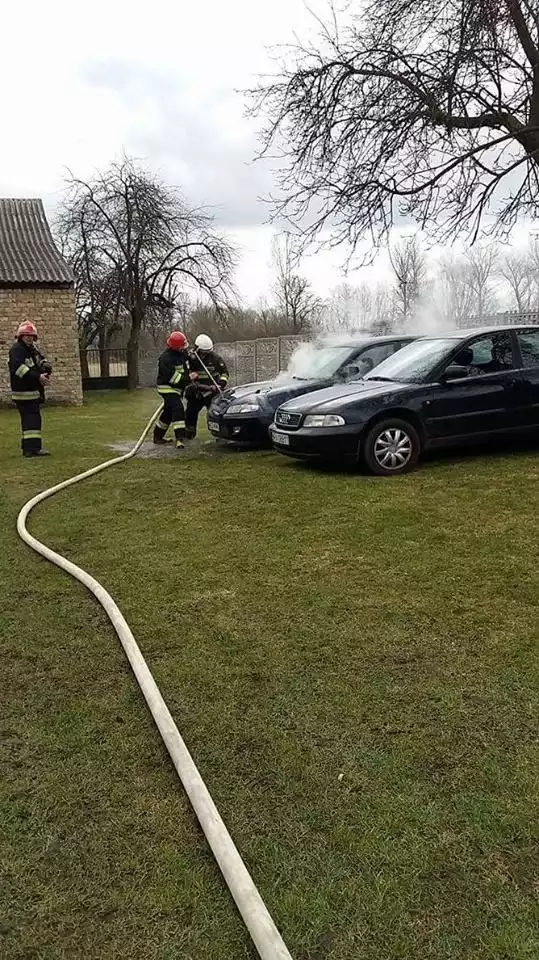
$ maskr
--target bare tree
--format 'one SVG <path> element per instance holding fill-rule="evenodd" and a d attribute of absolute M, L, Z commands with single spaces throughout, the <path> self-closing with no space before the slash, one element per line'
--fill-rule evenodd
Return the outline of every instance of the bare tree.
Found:
<path fill-rule="evenodd" d="M 531 267 L 533 274 L 533 279 L 534 289 L 532 309 L 539 310 L 539 236 L 533 236 L 530 240 L 529 248 L 530 254 Z"/>
<path fill-rule="evenodd" d="M 100 373 L 103 378 L 109 375 L 109 354 L 107 348 L 111 338 L 121 327 L 123 323 L 119 279 L 111 265 L 102 258 L 94 236 L 90 235 L 84 218 L 75 217 L 64 208 L 60 213 L 54 228 L 62 252 L 72 267 L 76 282 L 76 309 L 78 324 L 82 377 L 89 377 L 87 349 L 97 341 L 100 363 Z"/>
<path fill-rule="evenodd" d="M 323 326 L 330 332 L 361 332 L 381 335 L 391 332 L 394 326 L 392 298 L 390 287 L 386 282 L 371 286 L 364 282 L 355 286 L 345 281 L 332 290 L 325 306 L 323 321 Z"/>
<path fill-rule="evenodd" d="M 476 247 L 468 250 L 464 258 L 464 267 L 468 286 L 471 294 L 472 306 L 472 314 L 480 318 L 496 310 L 498 306 L 497 296 L 494 288 L 497 266 L 498 249 L 492 244 L 488 246 Z"/>
<path fill-rule="evenodd" d="M 400 316 L 401 322 L 405 324 L 414 310 L 418 305 L 423 292 L 426 276 L 426 269 L 425 260 L 416 235 L 411 238 L 402 240 L 393 246 L 388 245 L 388 254 L 395 279 L 394 298 L 397 310 L 397 316 Z"/>
<path fill-rule="evenodd" d="M 322 308 L 322 302 L 313 291 L 308 280 L 298 274 L 299 256 L 294 247 L 293 241 L 289 233 L 285 233 L 283 237 L 275 237 L 273 244 L 273 263 L 277 276 L 275 292 L 279 309 L 285 317 L 289 332 L 294 334 L 305 332 L 318 322 Z"/>
<path fill-rule="evenodd" d="M 440 259 L 429 300 L 434 319 L 438 322 L 441 328 L 451 329 L 460 327 L 474 312 L 474 296 L 468 281 L 468 274 L 462 256 L 457 256 L 451 252 L 445 252 Z"/>
<path fill-rule="evenodd" d="M 217 307 L 227 303 L 232 294 L 231 279 L 235 258 L 230 245 L 214 232 L 212 218 L 202 210 L 188 207 L 176 189 L 168 186 L 127 158 L 88 182 L 71 177 L 60 217 L 60 228 L 66 236 L 83 233 L 88 239 L 91 256 L 85 267 L 88 275 L 103 274 L 114 278 L 118 307 L 126 317 L 128 329 L 127 356 L 128 384 L 131 389 L 138 384 L 138 359 L 140 335 L 144 325 L 156 322 L 156 318 L 171 317 L 177 297 L 189 289 L 202 292 Z"/>
<path fill-rule="evenodd" d="M 531 251 L 523 250 L 511 250 L 501 256 L 499 270 L 511 298 L 511 307 L 522 313 L 530 311 L 537 308 L 538 301 L 537 294 L 537 284 L 538 274 Z"/>
<path fill-rule="evenodd" d="M 262 152 L 280 152 L 282 198 L 276 200 L 276 212 L 297 224 L 308 240 L 328 229 L 334 242 L 345 241 L 354 247 L 366 234 L 377 247 L 401 215 L 410 218 L 442 239 L 466 229 L 475 240 L 485 212 L 494 213 L 496 229 L 503 233 L 511 227 L 520 213 L 535 217 L 539 211 L 539 17 L 536 0 L 366 0 L 346 23 L 339 22 L 335 9 L 313 44 L 293 48 L 285 54 L 277 76 L 251 92 L 251 112 L 268 120 L 262 132 Z"/>
<path fill-rule="evenodd" d="M 325 306 L 323 318 L 323 326 L 330 332 L 339 333 L 353 331 L 356 327 L 363 326 L 364 317 L 370 317 L 371 291 L 365 284 L 361 288 L 352 286 L 349 282 L 342 282 L 332 290 Z"/>

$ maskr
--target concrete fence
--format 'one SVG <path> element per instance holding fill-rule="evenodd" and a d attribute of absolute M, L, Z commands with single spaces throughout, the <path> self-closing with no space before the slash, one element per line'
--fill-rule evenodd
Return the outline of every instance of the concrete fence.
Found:
<path fill-rule="evenodd" d="M 270 379 L 286 368 L 295 348 L 306 339 L 297 335 L 271 338 L 262 338 L 254 340 L 215 344 L 215 349 L 223 358 L 229 368 L 231 385 Z M 155 384 L 157 361 L 160 352 L 164 347 L 164 339 L 162 343 L 145 343 L 141 350 L 139 364 L 139 381 L 141 386 L 151 386 Z"/>

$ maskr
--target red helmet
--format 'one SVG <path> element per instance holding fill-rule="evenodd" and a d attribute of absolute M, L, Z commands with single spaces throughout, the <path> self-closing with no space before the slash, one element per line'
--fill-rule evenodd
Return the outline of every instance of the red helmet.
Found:
<path fill-rule="evenodd" d="M 23 336 L 31 336 L 35 339 L 39 338 L 36 326 L 31 322 L 28 321 L 21 324 L 17 330 L 16 335 L 17 340 Z"/>
<path fill-rule="evenodd" d="M 167 345 L 170 349 L 179 351 L 186 350 L 188 345 L 188 341 L 186 337 L 182 332 L 178 331 L 173 331 L 169 336 L 167 340 Z"/>

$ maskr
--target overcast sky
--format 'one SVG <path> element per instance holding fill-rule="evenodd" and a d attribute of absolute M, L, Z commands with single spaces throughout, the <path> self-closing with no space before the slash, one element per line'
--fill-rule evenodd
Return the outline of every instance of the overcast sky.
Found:
<path fill-rule="evenodd" d="M 249 0 L 154 0 L 143 5 L 123 0 L 96 0 L 83 6 L 66 0 L 25 0 L 7 3 L 2 10 L 3 47 L 0 62 L 2 134 L 0 194 L 4 196 L 42 196 L 51 214 L 58 199 L 67 167 L 83 177 L 126 152 L 138 157 L 182 189 L 190 202 L 211 205 L 220 227 L 230 232 L 241 248 L 242 259 L 237 280 L 242 294 L 252 301 L 267 292 L 272 280 L 269 268 L 272 230 L 266 224 L 269 210 L 261 198 L 269 194 L 272 182 L 269 166 L 252 162 L 256 149 L 255 125 L 244 117 L 245 100 L 240 91 L 273 69 L 269 47 L 292 41 L 296 30 L 305 38 L 314 24 L 302 0 L 272 0 L 268 4 Z M 324 255 L 306 267 L 321 294 L 339 279 L 336 256 Z M 315 0 L 310 9 L 325 5 Z"/>
<path fill-rule="evenodd" d="M 241 264 L 237 279 L 241 294 L 252 303 L 271 288 L 270 254 L 272 231 L 267 223 L 268 209 L 262 198 L 271 192 L 272 178 L 270 166 L 252 162 L 257 149 L 254 121 L 244 118 L 245 99 L 239 91 L 255 84 L 258 77 L 273 70 L 270 48 L 292 42 L 296 33 L 304 39 L 317 28 L 304 0 L 154 0 L 143 5 L 125 0 L 96 0 L 83 6 L 71 0 L 10 0 L 2 9 L 3 44 L 0 65 L 2 136 L 0 171 L 0 196 L 42 196 L 51 215 L 59 197 L 67 168 L 83 177 L 119 158 L 123 152 L 134 155 L 182 189 L 190 202 L 211 205 L 220 228 L 229 231 L 241 249 Z M 304 262 L 304 270 L 322 296 L 341 279 L 339 254 L 321 254 Z M 308 0 L 311 11 L 328 9 L 325 0 Z"/>

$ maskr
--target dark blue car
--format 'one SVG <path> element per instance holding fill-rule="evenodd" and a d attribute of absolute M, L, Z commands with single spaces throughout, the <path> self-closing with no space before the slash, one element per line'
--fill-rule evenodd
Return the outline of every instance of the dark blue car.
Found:
<path fill-rule="evenodd" d="M 515 433 L 539 434 L 539 327 L 512 326 L 451 333 L 417 340 L 381 364 L 361 380 L 302 396 L 280 406 L 271 429 L 273 445 L 280 453 L 301 459 L 318 458 L 361 463 L 376 475 L 394 475 L 410 470 L 427 449 Z"/>
<path fill-rule="evenodd" d="M 394 335 L 386 337 L 348 337 L 341 340 L 321 341 L 307 345 L 303 359 L 292 365 L 291 372 L 282 374 L 272 380 L 241 385 L 226 390 L 213 401 L 208 414 L 208 427 L 213 436 L 229 441 L 262 445 L 269 443 L 269 428 L 273 421 L 277 408 L 287 400 L 339 383 L 345 383 L 372 370 L 379 364 L 414 339 L 410 336 Z"/>

